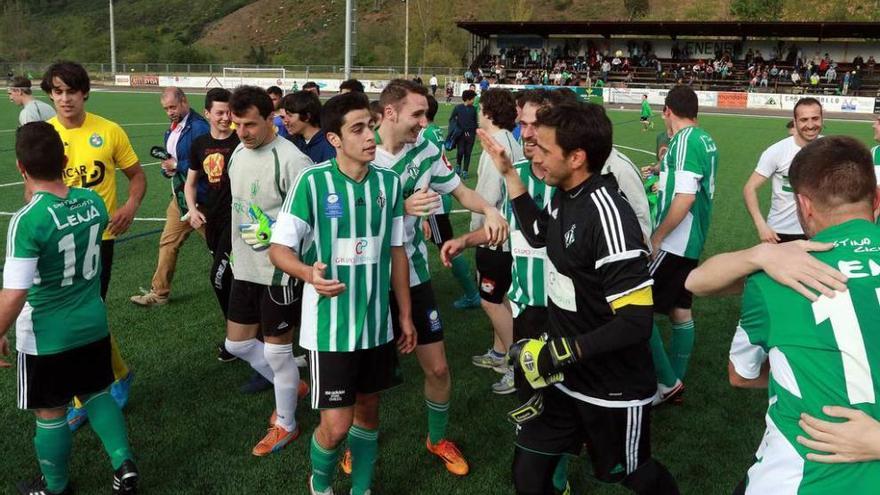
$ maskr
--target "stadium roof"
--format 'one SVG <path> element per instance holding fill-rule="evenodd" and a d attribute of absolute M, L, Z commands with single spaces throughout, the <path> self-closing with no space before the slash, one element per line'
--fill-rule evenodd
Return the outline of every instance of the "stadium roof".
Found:
<path fill-rule="evenodd" d="M 545 37 L 563 35 L 600 35 L 605 37 L 618 36 L 667 36 L 671 38 L 697 36 L 748 38 L 803 38 L 826 39 L 880 39 L 880 23 L 872 22 L 784 22 L 692 21 L 547 21 L 528 22 L 460 21 L 456 24 L 474 35 L 486 37 L 493 35 L 537 35 Z"/>

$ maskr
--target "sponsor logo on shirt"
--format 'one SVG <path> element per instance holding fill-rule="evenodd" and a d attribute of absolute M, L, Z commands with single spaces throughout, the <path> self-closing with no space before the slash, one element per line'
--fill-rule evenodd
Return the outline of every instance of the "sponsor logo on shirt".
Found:
<path fill-rule="evenodd" d="M 89 143 L 92 147 L 96 148 L 100 148 L 104 143 L 104 141 L 102 137 L 97 133 L 93 133 L 91 137 L 89 139 Z"/>
<path fill-rule="evenodd" d="M 343 210 L 339 195 L 335 193 L 328 193 L 325 198 L 324 207 L 324 213 L 327 218 L 341 218 L 343 215 Z"/>
<path fill-rule="evenodd" d="M 334 245 L 333 250 L 334 256 L 333 260 L 336 265 L 347 266 L 352 266 L 374 264 L 378 263 L 381 249 L 381 244 L 378 237 L 362 237 L 358 238 L 337 239 Z"/>

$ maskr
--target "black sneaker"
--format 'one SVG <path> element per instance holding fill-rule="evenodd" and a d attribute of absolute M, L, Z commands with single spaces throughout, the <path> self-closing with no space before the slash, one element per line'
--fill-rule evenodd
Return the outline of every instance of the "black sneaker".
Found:
<path fill-rule="evenodd" d="M 252 375 L 248 382 L 240 387 L 240 392 L 246 394 L 255 394 L 274 388 L 273 384 L 259 373 L 255 371 Z"/>
<path fill-rule="evenodd" d="M 132 460 L 126 460 L 114 474 L 112 495 L 133 495 L 137 493 L 137 483 L 139 478 L 139 474 L 135 465 Z"/>
<path fill-rule="evenodd" d="M 73 491 L 69 484 L 62 492 L 52 492 L 47 489 L 44 476 L 40 476 L 34 480 L 22 481 L 16 484 L 16 487 L 19 494 L 24 495 L 72 495 Z"/>
<path fill-rule="evenodd" d="M 224 343 L 220 343 L 218 346 L 218 352 L 217 357 L 218 361 L 223 362 L 230 362 L 238 359 L 236 356 L 228 352 L 226 348 Z"/>

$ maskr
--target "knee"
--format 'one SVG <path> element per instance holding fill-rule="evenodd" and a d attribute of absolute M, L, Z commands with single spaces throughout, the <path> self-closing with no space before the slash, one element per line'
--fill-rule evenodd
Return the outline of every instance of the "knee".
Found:
<path fill-rule="evenodd" d="M 323 446 L 331 448 L 335 447 L 344 441 L 347 437 L 351 424 L 349 423 L 338 423 L 336 424 L 321 425 L 320 431 L 321 429 L 322 435 L 321 442 Z M 324 444 L 325 440 L 329 445 Z"/>
<path fill-rule="evenodd" d="M 437 383 L 447 383 L 450 379 L 450 374 L 448 364 L 444 361 L 440 363 L 432 364 L 426 371 L 426 378 L 431 381 Z"/>

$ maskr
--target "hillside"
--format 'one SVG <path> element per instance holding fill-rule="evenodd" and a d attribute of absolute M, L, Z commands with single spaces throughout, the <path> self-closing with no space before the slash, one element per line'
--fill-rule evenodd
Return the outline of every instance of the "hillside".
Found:
<path fill-rule="evenodd" d="M 174 63 L 216 62 L 282 64 L 341 65 L 345 0 L 311 2 L 304 0 L 115 0 L 118 61 L 129 63 L 155 62 Z M 559 20 L 586 19 L 626 21 L 631 18 L 646 20 L 878 20 L 877 1 L 817 0 L 617 0 L 447 0 L 439 2 L 410 0 L 410 61 L 413 66 L 460 66 L 466 56 L 469 36 L 455 26 L 455 20 Z M 107 3 L 99 0 L 0 0 L 0 61 L 46 61 L 63 57 L 92 62 L 107 62 L 109 45 Z M 404 40 L 404 3 L 398 0 L 358 0 L 355 65 L 402 65 Z"/>

